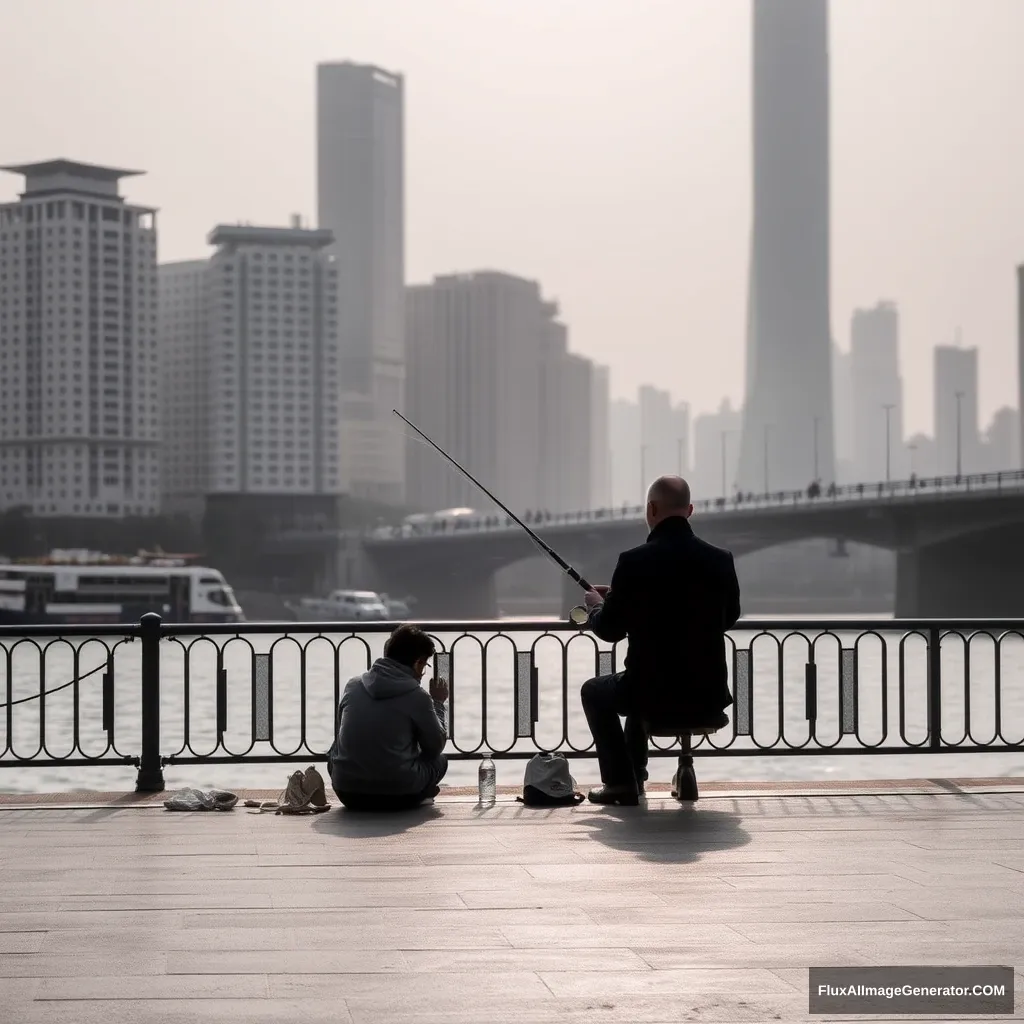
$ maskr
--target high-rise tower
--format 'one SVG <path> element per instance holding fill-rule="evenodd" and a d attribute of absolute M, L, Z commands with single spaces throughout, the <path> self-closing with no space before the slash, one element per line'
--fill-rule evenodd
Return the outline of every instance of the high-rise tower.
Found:
<path fill-rule="evenodd" d="M 404 407 L 405 362 L 404 175 L 404 82 L 402 76 L 368 65 L 343 62 L 320 64 L 317 69 L 317 182 L 319 227 L 332 231 L 334 240 L 329 251 L 335 256 L 338 275 L 344 434 L 353 495 L 397 504 L 404 500 L 405 436 L 391 409 Z"/>
<path fill-rule="evenodd" d="M 817 475 L 826 485 L 834 479 L 830 306 L 828 0 L 753 0 L 753 221 L 748 305 L 747 382 L 738 482 L 743 492 L 803 488 Z"/>

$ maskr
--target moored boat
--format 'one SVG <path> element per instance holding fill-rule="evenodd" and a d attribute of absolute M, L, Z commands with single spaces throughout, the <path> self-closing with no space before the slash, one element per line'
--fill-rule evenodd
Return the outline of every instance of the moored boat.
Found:
<path fill-rule="evenodd" d="M 48 557 L 31 563 L 21 562 L 0 563 L 0 625 L 87 624 L 137 622 L 144 613 L 155 612 L 169 622 L 242 622 L 246 620 L 230 586 L 218 570 L 189 563 L 199 556 L 141 553 L 137 556 L 111 556 L 88 552 L 54 552 Z"/>

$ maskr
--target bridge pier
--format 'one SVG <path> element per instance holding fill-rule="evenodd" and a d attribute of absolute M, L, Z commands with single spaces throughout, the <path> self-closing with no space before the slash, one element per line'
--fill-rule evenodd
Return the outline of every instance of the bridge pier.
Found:
<path fill-rule="evenodd" d="M 389 581 L 385 575 L 381 589 L 396 597 L 410 593 L 417 599 L 411 613 L 416 620 L 476 620 L 497 618 L 498 605 L 493 571 L 460 571 L 458 566 L 445 565 L 439 569 L 415 568 L 403 572 L 400 580 Z"/>
<path fill-rule="evenodd" d="M 904 618 L 1008 618 L 1024 615 L 1024 525 L 1012 524 L 897 553 L 896 616 Z"/>

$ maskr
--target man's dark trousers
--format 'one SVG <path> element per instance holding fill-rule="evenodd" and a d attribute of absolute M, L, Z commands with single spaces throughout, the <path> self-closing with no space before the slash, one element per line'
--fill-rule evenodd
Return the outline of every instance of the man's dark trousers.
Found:
<path fill-rule="evenodd" d="M 584 683 L 581 690 L 582 705 L 596 746 L 602 782 L 607 786 L 640 788 L 647 779 L 648 740 L 643 721 L 633 703 L 630 684 L 623 672 L 593 678 Z M 620 716 L 626 716 L 625 730 L 620 722 Z"/>
<path fill-rule="evenodd" d="M 351 791 L 339 787 L 333 777 L 333 762 L 329 759 L 328 763 L 332 776 L 332 786 L 340 802 L 348 809 L 362 811 L 397 811 L 415 808 L 428 799 L 437 795 L 439 782 L 445 777 L 448 767 L 448 760 L 443 754 L 427 763 L 430 775 L 430 782 L 421 792 L 408 794 L 370 793 Z"/>

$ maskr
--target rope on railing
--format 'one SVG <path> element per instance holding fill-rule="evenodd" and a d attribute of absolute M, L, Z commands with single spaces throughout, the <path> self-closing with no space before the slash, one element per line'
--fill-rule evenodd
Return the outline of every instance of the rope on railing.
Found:
<path fill-rule="evenodd" d="M 65 689 L 107 667 L 107 663 L 105 662 L 86 673 L 73 679 L 66 683 L 47 691 L 27 697 L 5 703 L 0 703 L 0 708 L 12 707 L 21 704 L 34 700 L 40 699 L 50 694 L 58 692 Z"/>

